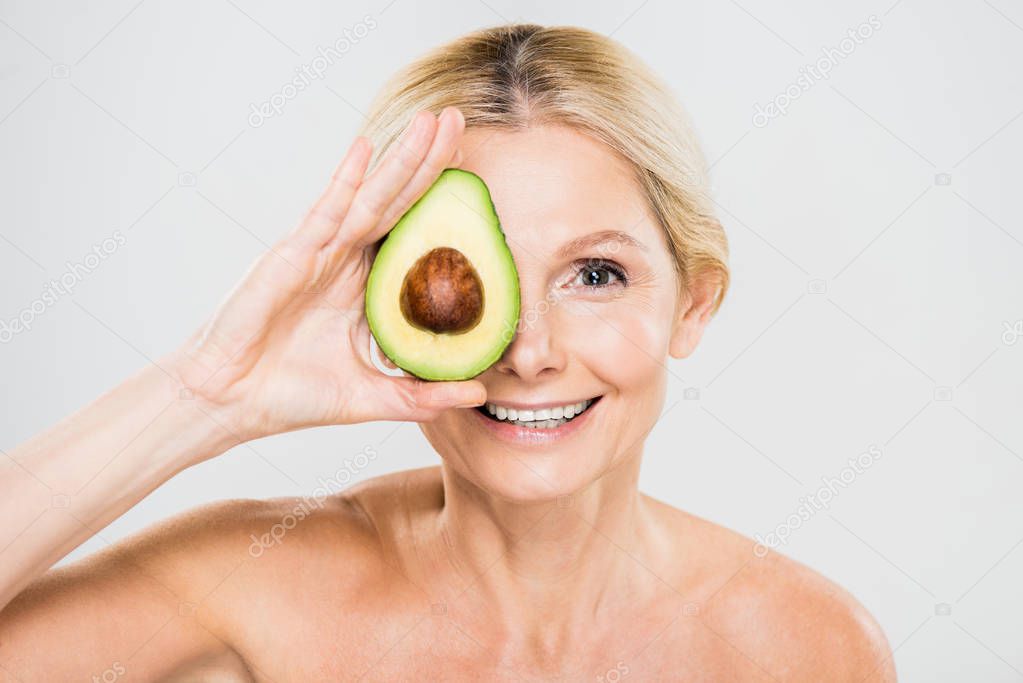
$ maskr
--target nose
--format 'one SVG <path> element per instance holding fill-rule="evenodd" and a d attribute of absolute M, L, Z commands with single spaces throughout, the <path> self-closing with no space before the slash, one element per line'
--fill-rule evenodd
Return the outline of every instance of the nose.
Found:
<path fill-rule="evenodd" d="M 529 306 L 523 306 L 513 340 L 495 366 L 497 372 L 529 382 L 554 376 L 565 369 L 566 356 L 554 336 L 555 312 L 545 300 Z"/>

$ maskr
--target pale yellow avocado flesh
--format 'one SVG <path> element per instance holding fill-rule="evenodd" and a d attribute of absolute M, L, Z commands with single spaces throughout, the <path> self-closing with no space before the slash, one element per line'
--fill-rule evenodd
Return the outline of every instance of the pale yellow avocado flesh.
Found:
<path fill-rule="evenodd" d="M 458 169 L 448 169 L 398 222 L 381 245 L 368 278 L 366 293 L 366 315 L 373 335 L 384 354 L 399 367 L 420 378 L 432 380 L 454 380 L 474 377 L 498 360 L 513 337 L 519 314 L 520 297 L 517 271 L 487 187 L 477 175 Z M 411 325 L 401 311 L 400 296 L 405 276 L 418 259 L 436 247 L 448 247 L 459 250 L 474 267 L 483 286 L 483 312 L 479 322 L 467 332 L 437 334 Z"/>

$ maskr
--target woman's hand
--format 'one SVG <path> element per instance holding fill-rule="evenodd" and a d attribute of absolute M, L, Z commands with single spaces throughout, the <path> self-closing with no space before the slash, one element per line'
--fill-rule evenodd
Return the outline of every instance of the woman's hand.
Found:
<path fill-rule="evenodd" d="M 14 631 L 24 636 L 15 647 L 24 657 L 42 652 L 47 636 L 31 626 L 65 617 L 71 625 L 110 597 L 111 580 L 124 589 L 109 604 L 136 605 L 169 598 L 145 579 L 130 585 L 121 577 L 139 574 L 131 561 L 118 566 L 116 580 L 85 570 L 57 581 L 61 598 L 27 598 L 14 613 L 3 608 L 54 563 L 181 470 L 224 452 L 238 442 L 307 426 L 379 419 L 426 421 L 452 406 L 481 404 L 486 394 L 480 382 L 428 383 L 409 377 L 389 377 L 371 363 L 368 326 L 364 316 L 364 289 L 376 243 L 448 165 L 456 165 L 464 121 L 459 111 L 450 108 L 437 117 L 423 111 L 365 178 L 372 151 L 368 140 L 357 139 L 335 172 L 328 187 L 299 226 L 260 259 L 208 323 L 184 347 L 159 364 L 148 366 L 72 415 L 8 452 L 13 464 L 0 475 L 0 516 L 9 532 L 0 568 L 0 638 L 8 644 Z M 178 631 L 179 643 L 160 655 L 164 662 L 196 660 L 198 655 L 184 647 L 187 628 Z M 112 631 L 109 642 L 75 648 L 74 656 L 96 655 L 94 645 L 118 652 Z M 151 611 L 134 609 L 136 628 Z M 34 656 L 33 665 L 46 668 L 45 655 Z"/>
<path fill-rule="evenodd" d="M 364 290 L 377 242 L 447 167 L 457 165 L 464 120 L 458 109 L 448 108 L 438 116 L 421 111 L 368 177 L 366 171 L 373 150 L 367 139 L 357 138 L 334 173 L 328 187 L 296 229 L 261 257 L 211 319 L 170 362 L 175 374 L 212 417 L 240 441 L 315 425 L 352 423 L 371 420 L 430 420 L 447 408 L 480 405 L 487 396 L 479 381 L 430 383 L 409 377 L 391 377 L 377 370 L 371 361 L 369 328 L 364 315 Z"/>

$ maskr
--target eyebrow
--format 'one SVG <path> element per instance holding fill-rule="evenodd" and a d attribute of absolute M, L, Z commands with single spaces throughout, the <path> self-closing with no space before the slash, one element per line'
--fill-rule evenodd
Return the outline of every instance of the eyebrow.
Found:
<path fill-rule="evenodd" d="M 561 246 L 556 253 L 560 257 L 565 257 L 609 243 L 618 243 L 647 251 L 647 247 L 627 233 L 617 230 L 602 230 L 573 239 Z"/>

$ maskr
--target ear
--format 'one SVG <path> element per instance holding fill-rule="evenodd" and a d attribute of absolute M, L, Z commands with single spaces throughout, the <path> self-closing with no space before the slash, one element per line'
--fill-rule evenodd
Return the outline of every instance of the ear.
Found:
<path fill-rule="evenodd" d="M 702 337 L 703 332 L 710 319 L 720 286 L 719 282 L 713 276 L 694 279 L 680 298 L 669 348 L 670 355 L 677 359 L 686 358 L 692 354 Z"/>

